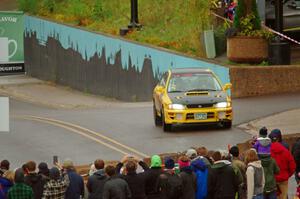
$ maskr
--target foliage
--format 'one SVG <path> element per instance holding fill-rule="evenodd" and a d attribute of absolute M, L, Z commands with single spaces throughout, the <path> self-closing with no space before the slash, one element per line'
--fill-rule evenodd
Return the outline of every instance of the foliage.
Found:
<path fill-rule="evenodd" d="M 139 12 L 139 21 L 143 26 L 141 31 L 132 30 L 125 38 L 137 41 L 147 43 L 183 52 L 189 54 L 199 56 L 205 56 L 200 40 L 200 35 L 202 31 L 211 27 L 210 9 L 212 5 L 210 0 L 176 0 L 176 4 L 174 0 L 138 0 Z M 111 34 L 118 35 L 120 28 L 128 25 L 130 18 L 130 1 L 118 0 L 44 0 L 40 1 L 36 0 L 18 0 L 23 2 L 33 1 L 40 2 L 37 6 L 37 14 L 55 20 L 73 25 L 85 26 L 88 30 L 99 31 Z M 25 9 L 19 8 L 34 15 L 31 9 Z"/>
<path fill-rule="evenodd" d="M 234 28 L 227 32 L 228 36 L 232 36 L 236 35 L 245 36 L 262 37 L 267 39 L 271 39 L 274 35 L 272 33 L 262 29 L 261 25 L 261 21 L 259 15 L 256 0 L 246 1 L 252 3 L 249 5 L 245 3 L 245 0 L 238 0 L 238 4 L 234 20 Z"/>
<path fill-rule="evenodd" d="M 29 12 L 33 14 L 36 14 L 38 11 L 38 0 L 17 0 L 18 4 L 19 10 L 21 10 L 25 12 Z"/>

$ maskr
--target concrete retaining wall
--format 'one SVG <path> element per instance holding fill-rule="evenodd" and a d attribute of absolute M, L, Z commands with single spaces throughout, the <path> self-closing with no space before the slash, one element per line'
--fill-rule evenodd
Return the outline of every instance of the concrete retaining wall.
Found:
<path fill-rule="evenodd" d="M 180 55 L 176 53 L 159 48 L 156 48 L 128 41 L 118 37 L 114 37 L 79 29 L 38 18 L 29 16 L 25 16 L 25 63 L 27 74 L 44 80 L 51 81 L 90 93 L 102 95 L 128 101 L 142 101 L 151 100 L 152 90 L 160 77 L 164 72 L 171 68 L 183 68 L 192 67 L 209 68 L 217 74 L 223 83 L 229 82 L 229 68 L 202 60 Z"/>
<path fill-rule="evenodd" d="M 300 66 L 293 66 L 248 66 L 230 67 L 230 77 L 232 85 L 232 97 L 238 98 L 239 97 L 259 96 L 261 95 L 276 94 L 285 93 L 300 92 Z"/>

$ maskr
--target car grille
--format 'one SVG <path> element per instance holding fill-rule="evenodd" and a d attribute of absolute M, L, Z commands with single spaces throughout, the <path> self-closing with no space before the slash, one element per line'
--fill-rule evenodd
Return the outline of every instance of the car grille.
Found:
<path fill-rule="evenodd" d="M 193 119 L 194 119 L 194 113 L 188 113 L 186 116 L 186 120 Z M 208 112 L 207 115 L 207 119 L 210 119 L 215 117 L 214 114 L 214 112 Z"/>
<path fill-rule="evenodd" d="M 214 104 L 189 104 L 185 106 L 188 108 L 202 108 L 213 107 Z"/>

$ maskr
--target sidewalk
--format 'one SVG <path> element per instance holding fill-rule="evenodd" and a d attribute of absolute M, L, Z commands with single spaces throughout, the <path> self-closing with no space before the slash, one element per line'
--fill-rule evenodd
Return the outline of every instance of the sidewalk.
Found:
<path fill-rule="evenodd" d="M 9 76 L 0 76 L 0 95 L 7 96 L 15 99 L 45 106 L 57 109 L 78 109 L 99 108 L 120 107 L 131 107 L 150 106 L 150 102 L 131 103 L 123 102 L 110 98 L 103 97 L 77 91 L 67 87 L 56 85 L 52 83 L 44 81 L 38 79 L 23 75 L 13 75 Z"/>

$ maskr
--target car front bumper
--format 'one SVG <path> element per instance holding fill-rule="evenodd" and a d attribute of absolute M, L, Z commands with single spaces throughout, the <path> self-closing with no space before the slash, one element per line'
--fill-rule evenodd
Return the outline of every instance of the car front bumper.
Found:
<path fill-rule="evenodd" d="M 233 115 L 232 111 L 232 107 L 227 107 L 229 108 L 201 108 L 193 109 L 177 110 L 173 110 L 167 109 L 164 111 L 165 115 L 165 123 L 170 124 L 182 124 L 203 123 L 218 123 L 226 121 L 232 121 L 232 115 Z"/>

